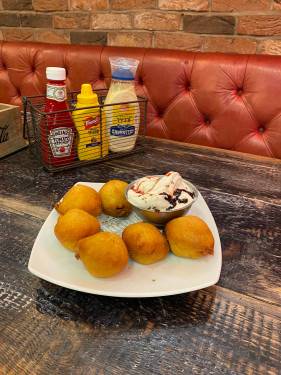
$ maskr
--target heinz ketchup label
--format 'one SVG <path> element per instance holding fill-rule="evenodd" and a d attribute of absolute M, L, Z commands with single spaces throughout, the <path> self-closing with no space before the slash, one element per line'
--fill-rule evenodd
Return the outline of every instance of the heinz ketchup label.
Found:
<path fill-rule="evenodd" d="M 66 100 L 67 93 L 66 95 L 66 87 L 64 86 L 60 86 L 47 84 L 47 93 L 46 95 L 47 99 L 52 99 L 61 102 Z"/>
<path fill-rule="evenodd" d="M 50 130 L 49 136 L 48 138 L 51 150 L 54 157 L 60 157 L 69 156 L 71 153 L 72 146 L 74 135 L 74 134 L 71 128 L 67 128 L 63 127 L 65 128 L 58 128 Z"/>

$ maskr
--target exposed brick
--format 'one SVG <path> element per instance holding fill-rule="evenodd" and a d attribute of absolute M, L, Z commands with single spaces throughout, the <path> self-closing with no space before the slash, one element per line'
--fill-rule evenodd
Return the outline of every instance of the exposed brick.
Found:
<path fill-rule="evenodd" d="M 264 40 L 262 44 L 262 49 L 261 53 L 263 54 L 276 55 L 281 55 L 281 40 Z"/>
<path fill-rule="evenodd" d="M 234 53 L 249 54 L 247 53 L 253 54 L 257 53 L 258 47 L 258 42 L 254 40 L 250 39 L 246 39 L 215 37 L 206 37 L 204 43 L 204 52 L 217 52 Z"/>
<path fill-rule="evenodd" d="M 102 45 L 106 45 L 107 43 L 107 34 L 106 32 L 86 31 L 71 31 L 70 34 L 70 38 L 71 44 L 79 44 Z"/>
<path fill-rule="evenodd" d="M 148 48 L 152 47 L 152 33 L 144 32 L 110 32 L 109 35 L 109 45 L 112 46 L 118 46 L 139 47 Z"/>
<path fill-rule="evenodd" d="M 274 2 L 273 9 L 276 10 L 281 10 L 281 0 L 275 0 Z"/>
<path fill-rule="evenodd" d="M 81 14 L 77 13 L 73 14 L 69 13 L 65 13 L 61 14 L 58 13 L 53 16 L 54 26 L 54 28 L 65 28 L 63 29 L 72 28 L 76 28 L 87 29 L 90 27 L 89 16 L 88 14 Z"/>
<path fill-rule="evenodd" d="M 156 0 L 112 0 L 112 9 L 116 10 L 135 9 L 151 9 L 156 8 Z"/>
<path fill-rule="evenodd" d="M 25 27 L 42 28 L 52 28 L 52 18 L 50 15 L 46 14 L 40 14 L 22 13 L 24 14 L 20 14 L 21 24 L 21 26 Z"/>
<path fill-rule="evenodd" d="M 127 14 L 120 14 L 100 13 L 96 13 L 98 14 L 93 14 L 91 17 L 91 24 L 93 29 L 99 29 L 101 30 L 106 29 L 110 29 L 114 30 L 119 29 L 130 29 L 132 28 L 132 24 L 131 15 Z"/>
<path fill-rule="evenodd" d="M 172 49 L 176 49 L 190 51 L 200 51 L 202 42 L 202 37 L 198 36 L 193 36 L 182 33 L 155 33 L 154 47 L 157 48 Z"/>
<path fill-rule="evenodd" d="M 75 10 L 79 10 L 77 9 L 84 10 L 108 10 L 109 8 L 109 0 L 70 0 L 70 9 Z"/>
<path fill-rule="evenodd" d="M 0 40 L 15 40 L 40 41 L 56 43 L 94 44 L 122 46 L 152 47 L 193 51 L 202 50 L 212 52 L 281 54 L 281 0 L 108 0 L 0 0 Z M 270 36 L 271 39 L 257 38 L 261 36 Z M 236 30 L 235 21 L 238 21 Z"/>
<path fill-rule="evenodd" d="M 185 15 L 183 19 L 183 31 L 188 32 L 200 34 L 200 33 L 205 34 L 234 34 L 235 20 L 234 16 L 205 16 L 201 15 L 197 16 L 189 15 Z"/>
<path fill-rule="evenodd" d="M 68 0 L 33 0 L 34 9 L 38 11 L 46 11 L 67 10 L 68 8 Z"/>
<path fill-rule="evenodd" d="M 33 9 L 32 0 L 2 0 L 2 5 L 3 9 L 10 10 L 16 10 L 20 11 L 21 10 L 31 10 Z"/>
<path fill-rule="evenodd" d="M 13 13 L 0 12 L 0 26 L 4 26 L 13 27 L 20 26 L 20 20 L 18 15 Z"/>
<path fill-rule="evenodd" d="M 208 11 L 209 9 L 209 1 L 207 0 L 172 0 L 174 1 L 168 0 L 159 0 L 159 9 L 168 10 L 181 10 L 202 11 Z"/>
<path fill-rule="evenodd" d="M 60 44 L 69 44 L 70 40 L 69 33 L 65 31 L 59 30 L 43 30 L 37 29 L 39 30 L 35 30 L 35 40 L 39 42 L 57 43 Z"/>
<path fill-rule="evenodd" d="M 270 6 L 271 0 L 234 0 L 236 1 L 230 0 L 212 0 L 212 11 L 221 11 L 225 12 L 240 11 L 260 11 L 269 10 Z"/>
<path fill-rule="evenodd" d="M 281 35 L 281 27 L 280 16 L 262 15 L 257 15 L 255 16 L 241 16 L 239 19 L 237 34 L 254 35 Z"/>
<path fill-rule="evenodd" d="M 16 28 L 14 29 L 6 29 L 5 32 L 5 40 L 10 41 L 34 41 L 34 30 L 32 29 L 28 29 Z"/>
<path fill-rule="evenodd" d="M 144 12 L 138 13 L 134 16 L 134 25 L 135 29 L 161 30 L 171 31 L 180 29 L 181 15 L 179 14 L 168 14 L 164 12 Z"/>

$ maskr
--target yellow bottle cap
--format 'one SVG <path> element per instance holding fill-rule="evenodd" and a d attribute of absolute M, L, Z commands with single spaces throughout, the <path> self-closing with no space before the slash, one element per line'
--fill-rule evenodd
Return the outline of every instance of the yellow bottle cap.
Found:
<path fill-rule="evenodd" d="M 82 84 L 81 89 L 81 93 L 77 95 L 77 99 L 78 103 L 83 104 L 85 104 L 91 106 L 99 105 L 97 94 L 93 93 L 92 88 L 90 84 Z"/>

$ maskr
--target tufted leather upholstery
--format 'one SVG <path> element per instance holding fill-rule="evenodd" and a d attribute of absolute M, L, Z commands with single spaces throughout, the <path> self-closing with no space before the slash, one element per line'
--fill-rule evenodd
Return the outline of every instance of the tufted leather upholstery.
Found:
<path fill-rule="evenodd" d="M 281 56 L 249 55 L 239 55 L 215 53 L 198 53 L 170 50 L 116 47 L 61 45 L 38 43 L 0 42 L 0 102 L 22 106 L 20 97 L 45 93 L 46 82 L 45 71 L 47 66 L 60 66 L 67 69 L 67 87 L 69 91 L 80 89 L 82 83 L 91 83 L 93 88 L 102 88 L 109 87 L 111 74 L 108 57 L 113 56 L 126 56 L 136 58 L 140 61 L 136 76 L 136 93 L 149 98 L 147 125 L 147 135 L 162 138 L 272 157 L 281 158 Z"/>

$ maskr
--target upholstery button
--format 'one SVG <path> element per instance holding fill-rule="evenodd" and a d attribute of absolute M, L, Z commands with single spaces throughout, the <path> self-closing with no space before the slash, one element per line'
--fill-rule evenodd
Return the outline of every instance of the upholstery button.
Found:
<path fill-rule="evenodd" d="M 139 84 L 142 85 L 143 85 L 143 81 L 141 77 L 139 77 Z"/>
<path fill-rule="evenodd" d="M 163 117 L 163 113 L 161 112 L 159 112 L 158 115 L 159 118 L 162 118 Z"/>
<path fill-rule="evenodd" d="M 209 119 L 205 119 L 204 123 L 205 121 L 205 125 L 210 125 L 211 121 Z"/>
<path fill-rule="evenodd" d="M 238 89 L 237 92 L 238 95 L 241 96 L 242 96 L 243 90 L 242 89 Z"/>
<path fill-rule="evenodd" d="M 263 133 L 265 130 L 266 129 L 262 126 L 258 128 L 258 132 L 260 133 Z"/>
<path fill-rule="evenodd" d="M 187 84 L 186 86 L 186 90 L 189 91 L 190 91 L 191 87 L 190 88 L 190 84 Z"/>

